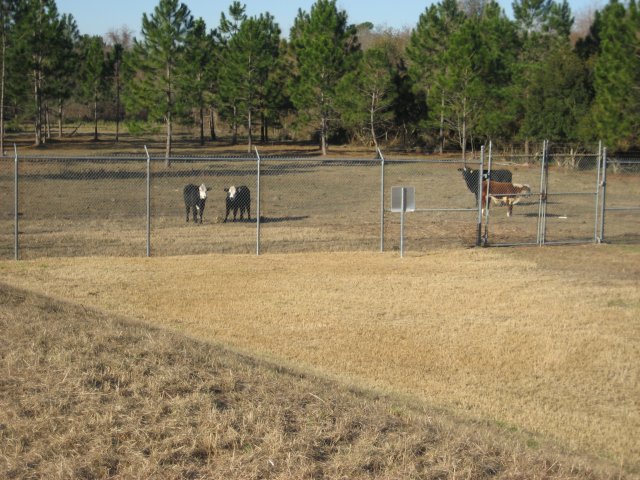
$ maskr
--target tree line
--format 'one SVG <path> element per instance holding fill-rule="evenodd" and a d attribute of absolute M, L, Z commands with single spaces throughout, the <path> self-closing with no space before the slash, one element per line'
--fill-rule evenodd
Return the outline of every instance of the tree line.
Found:
<path fill-rule="evenodd" d="M 0 138 L 4 144 L 5 132 L 31 123 L 35 145 L 45 144 L 53 135 L 61 136 L 67 107 L 72 102 L 84 104 L 91 112 L 95 140 L 99 138 L 99 120 L 116 120 L 116 141 L 123 125 L 137 133 L 161 124 L 166 134 L 166 158 L 170 158 L 175 125 L 195 125 L 201 144 L 216 139 L 219 121 L 229 128 L 233 144 L 246 139 L 248 149 L 284 125 L 317 141 L 323 155 L 331 142 L 361 142 L 374 146 L 394 142 L 441 151 L 454 147 L 464 153 L 488 141 L 525 144 L 542 139 L 578 143 L 602 140 L 612 149 L 623 151 L 639 147 L 640 113 L 640 12 L 635 0 L 624 3 L 614 0 L 594 13 L 588 32 L 576 39 L 572 32 L 575 20 L 566 0 L 513 0 L 513 18 L 509 18 L 495 0 L 442 0 L 425 8 L 411 31 L 377 30 L 372 24 L 350 25 L 347 12 L 338 8 L 335 0 L 317 0 L 308 11 L 300 9 L 286 39 L 270 12 L 248 17 L 244 4 L 234 0 L 213 29 L 177 0 L 160 0 L 152 13 L 143 13 L 139 39 L 125 28 L 111 31 L 105 37 L 80 34 L 72 14 L 60 14 L 54 0 L 0 0 L 1 36 L 0 97 Z"/>

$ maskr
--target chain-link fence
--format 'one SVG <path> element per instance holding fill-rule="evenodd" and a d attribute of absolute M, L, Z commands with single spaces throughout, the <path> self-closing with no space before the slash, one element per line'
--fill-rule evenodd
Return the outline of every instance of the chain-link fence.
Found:
<path fill-rule="evenodd" d="M 614 243 L 640 242 L 640 157 L 617 155 L 610 156 L 606 155 L 604 159 L 606 167 L 603 172 L 603 200 L 601 212 L 602 217 L 599 235 L 603 241 Z"/>
<path fill-rule="evenodd" d="M 404 216 L 404 250 L 419 251 L 448 246 L 459 246 L 598 241 L 606 230 L 606 240 L 637 239 L 639 230 L 640 174 L 637 163 L 609 162 L 607 170 L 601 168 L 602 152 L 562 152 L 546 147 L 527 156 L 484 149 L 468 160 L 446 158 L 423 160 L 407 158 L 329 159 L 314 156 L 293 158 L 248 156 L 174 157 L 167 168 L 164 158 L 141 155 L 94 157 L 20 156 L 0 159 L 0 258 L 34 258 L 48 256 L 124 256 L 325 251 L 391 251 L 400 247 L 400 214 L 390 211 L 392 186 L 410 186 L 415 189 L 416 210 Z M 498 169 L 507 171 L 513 184 L 529 184 L 530 193 L 519 197 L 510 217 L 505 207 L 495 204 L 481 215 L 479 170 L 491 168 L 491 182 L 500 180 Z M 202 224 L 194 224 L 187 214 L 182 191 L 187 184 L 209 187 Z M 249 212 L 233 221 L 233 210 L 227 218 L 225 187 L 245 185 L 251 193 Z"/>

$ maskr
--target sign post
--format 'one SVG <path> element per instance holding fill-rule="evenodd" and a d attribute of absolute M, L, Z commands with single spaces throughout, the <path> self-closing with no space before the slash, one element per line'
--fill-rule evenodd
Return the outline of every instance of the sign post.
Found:
<path fill-rule="evenodd" d="M 415 211 L 415 191 L 414 187 L 407 187 L 397 186 L 392 188 L 391 197 L 392 201 L 391 212 L 400 212 L 401 217 L 400 228 L 400 252 L 402 258 L 404 255 L 404 216 L 405 212 L 411 212 Z"/>

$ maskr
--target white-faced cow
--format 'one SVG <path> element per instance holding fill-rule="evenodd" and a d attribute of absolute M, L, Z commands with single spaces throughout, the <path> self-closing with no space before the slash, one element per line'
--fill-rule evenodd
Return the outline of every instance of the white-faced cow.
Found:
<path fill-rule="evenodd" d="M 475 196 L 477 202 L 478 198 L 479 170 L 468 168 L 466 166 L 458 170 L 462 172 L 467 187 Z M 482 177 L 483 181 L 487 180 L 490 172 L 491 181 L 510 183 L 512 182 L 512 173 L 510 170 L 502 169 L 497 169 L 493 170 L 483 170 Z"/>
<path fill-rule="evenodd" d="M 487 190 L 490 199 L 497 204 L 507 204 L 507 216 L 511 217 L 513 206 L 521 200 L 522 196 L 530 194 L 532 189 L 527 185 L 514 184 L 507 182 L 499 182 L 491 180 L 491 182 L 483 181 L 482 186 L 482 209 L 484 215 L 484 209 L 489 206 L 486 202 Z"/>
<path fill-rule="evenodd" d="M 246 210 L 248 220 L 251 220 L 250 210 L 251 202 L 251 197 L 249 188 L 246 186 L 231 186 L 223 190 L 227 192 L 226 199 L 226 212 L 224 221 L 226 223 L 230 212 L 233 211 L 233 220 L 235 223 L 238 210 L 240 211 L 240 220 L 242 220 Z"/>
<path fill-rule="evenodd" d="M 204 209 L 206 204 L 207 192 L 211 189 L 202 184 L 199 186 L 192 184 L 188 184 L 184 187 L 183 194 L 186 211 L 186 220 L 188 223 L 190 210 L 192 210 L 193 220 L 194 224 L 198 222 L 198 214 L 199 216 L 199 223 L 202 223 Z"/>

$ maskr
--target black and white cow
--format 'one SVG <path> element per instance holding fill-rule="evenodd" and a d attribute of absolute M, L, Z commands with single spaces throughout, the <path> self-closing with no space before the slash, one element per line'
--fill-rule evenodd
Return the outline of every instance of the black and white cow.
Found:
<path fill-rule="evenodd" d="M 205 184 L 201 184 L 199 187 L 193 184 L 188 184 L 184 187 L 183 194 L 186 211 L 186 221 L 189 222 L 189 213 L 191 209 L 194 223 L 197 223 L 199 213 L 199 223 L 202 223 L 203 215 L 207 196 L 207 192 L 211 188 L 207 188 Z"/>
<path fill-rule="evenodd" d="M 467 187 L 475 196 L 478 201 L 479 190 L 478 188 L 479 182 L 479 170 L 472 169 L 465 166 L 461 169 L 458 170 L 461 171 Z M 492 169 L 490 173 L 491 181 L 510 183 L 512 182 L 512 173 L 510 170 L 502 169 Z M 489 176 L 489 170 L 483 170 L 482 177 L 484 182 Z"/>
<path fill-rule="evenodd" d="M 226 212 L 224 222 L 227 222 L 230 211 L 233 211 L 233 220 L 235 223 L 238 210 L 240 211 L 240 218 L 242 221 L 245 210 L 247 214 L 248 220 L 251 220 L 250 210 L 251 200 L 250 189 L 246 186 L 232 186 L 223 189 L 227 192 L 226 199 Z"/>

